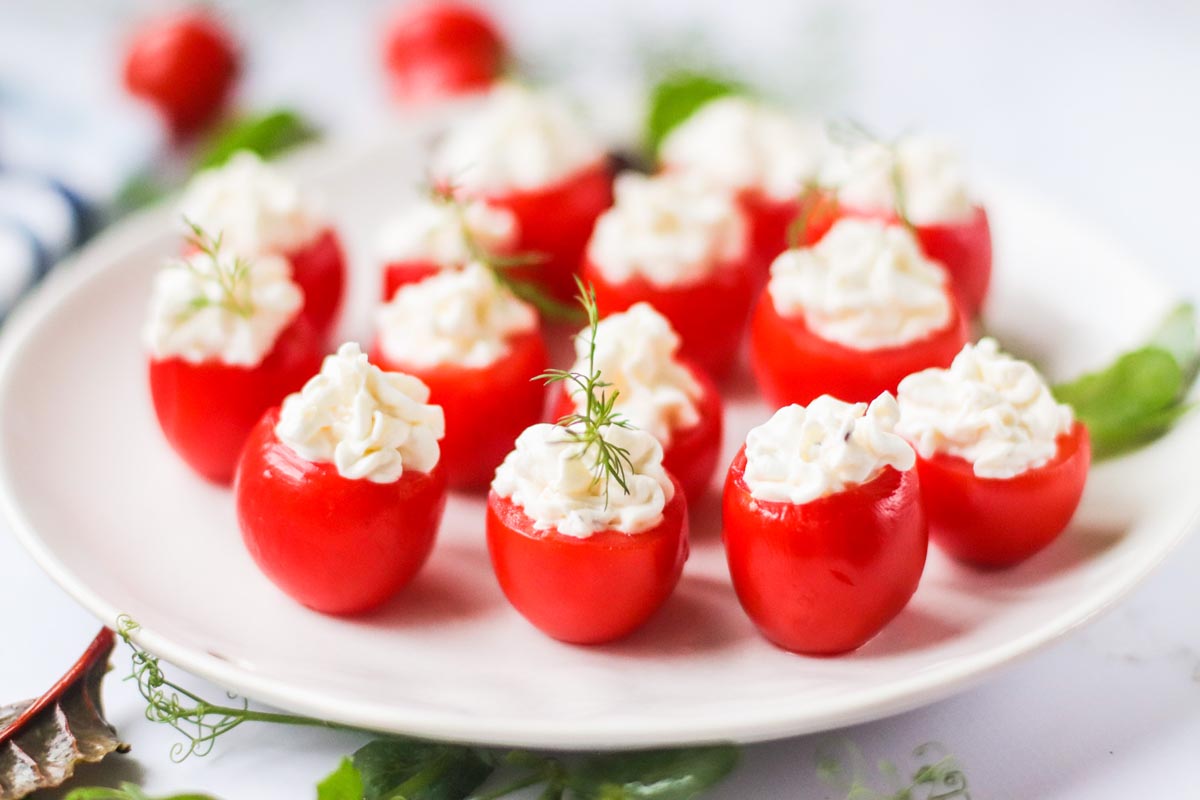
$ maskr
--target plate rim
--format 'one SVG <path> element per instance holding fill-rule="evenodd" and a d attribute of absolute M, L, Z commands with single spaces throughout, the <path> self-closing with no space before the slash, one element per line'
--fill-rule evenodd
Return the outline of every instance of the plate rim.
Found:
<path fill-rule="evenodd" d="M 901 713 L 962 692 L 1079 629 L 1122 601 L 1192 533 L 1200 520 L 1200 501 L 1181 526 L 1153 553 L 1106 590 L 1090 594 L 1042 624 L 985 651 L 962 656 L 882 687 L 854 693 L 854 703 L 834 703 L 797 721 L 794 706 L 782 702 L 775 713 L 736 718 L 714 712 L 711 718 L 690 718 L 685 732 L 676 720 L 654 725 L 640 724 L 636 732 L 609 721 L 592 719 L 583 726 L 571 721 L 514 725 L 512 720 L 490 721 L 483 716 L 463 722 L 459 716 L 410 707 L 400 719 L 392 706 L 382 707 L 364 703 L 336 704 L 318 691 L 294 687 L 173 640 L 169 634 L 141 627 L 130 638 L 147 651 L 188 672 L 257 701 L 368 730 L 487 745 L 533 747 L 562 750 L 609 749 L 735 741 L 749 743 L 830 730 Z M 10 373 L 41 330 L 40 324 L 62 303 L 120 262 L 121 253 L 141 246 L 170 226 L 170 207 L 163 203 L 135 213 L 105 231 L 61 264 L 12 312 L 0 333 L 0 418 L 6 411 Z M 9 476 L 13 467 L 5 448 L 0 448 L 0 509 L 19 543 L 45 573 L 77 602 L 107 626 L 115 628 L 121 612 L 66 567 L 24 513 Z M 367 156 L 378 143 L 333 141 L 307 147 L 288 162 L 324 163 L 326 173 L 339 163 Z M 1013 194 L 1052 208 L 1088 236 L 1107 242 L 1108 234 L 1046 197 L 1007 181 L 999 181 Z M 1122 263 L 1168 296 L 1172 291 L 1156 272 L 1117 248 Z"/>

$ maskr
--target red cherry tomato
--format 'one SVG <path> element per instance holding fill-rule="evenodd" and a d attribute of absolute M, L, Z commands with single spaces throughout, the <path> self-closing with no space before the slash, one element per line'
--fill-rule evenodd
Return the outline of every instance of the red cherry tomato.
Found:
<path fill-rule="evenodd" d="M 502 71 L 506 57 L 506 46 L 494 24 L 483 12 L 469 5 L 452 2 L 428 2 L 406 6 L 389 26 L 385 40 L 385 63 L 395 97 L 406 102 L 422 102 L 486 89 Z"/>
<path fill-rule="evenodd" d="M 775 309 L 769 291 L 763 291 L 751 322 L 751 362 L 759 387 L 772 406 L 779 407 L 793 403 L 805 405 L 822 394 L 829 394 L 849 402 L 868 402 L 884 391 L 895 393 L 900 380 L 913 372 L 932 367 L 947 367 L 966 342 L 968 334 L 966 323 L 951 296 L 951 319 L 945 327 L 922 339 L 902 345 L 871 350 L 857 350 L 823 338 L 810 330 L 802 316 L 782 317 Z"/>
<path fill-rule="evenodd" d="M 689 504 L 695 504 L 709 487 L 719 458 L 723 429 L 723 403 L 719 392 L 712 381 L 703 370 L 684 364 L 701 387 L 701 392 L 696 404 L 700 419 L 693 425 L 673 431 L 669 445 L 664 448 L 663 466 L 680 484 Z M 557 394 L 554 411 L 554 420 L 575 413 L 576 408 L 564 386 Z"/>
<path fill-rule="evenodd" d="M 600 269 L 585 255 L 582 278 L 594 287 L 598 309 L 603 316 L 627 310 L 638 302 L 647 302 L 668 320 L 681 339 L 680 354 L 719 380 L 727 374 L 737 359 L 752 301 L 751 276 L 745 263 L 725 265 L 715 270 L 707 279 L 689 285 L 667 288 L 657 286 L 639 276 L 617 283 L 609 281 Z"/>
<path fill-rule="evenodd" d="M 392 597 L 414 577 L 429 556 L 445 506 L 446 482 L 440 463 L 429 473 L 406 470 L 399 479 L 388 484 L 342 477 L 333 464 L 310 462 L 279 441 L 274 432 L 280 409 L 272 408 L 253 429 L 238 465 L 235 489 L 238 518 L 246 546 L 262 572 L 285 593 L 307 607 L 327 614 L 355 614 L 373 609 Z"/>
<path fill-rule="evenodd" d="M 750 271 L 753 277 L 752 286 L 756 291 L 768 282 L 770 265 L 776 257 L 794 244 L 789 239 L 793 225 L 799 218 L 804 207 L 799 197 L 785 200 L 775 199 L 758 190 L 745 190 L 739 196 L 739 201 L 750 223 L 751 247 Z M 816 243 L 829 229 L 837 218 L 834 201 L 817 194 L 803 202 L 809 205 L 801 239 L 797 244 L 807 246 Z"/>
<path fill-rule="evenodd" d="M 1013 566 L 1045 548 L 1067 527 L 1081 499 L 1090 463 L 1090 440 L 1086 427 L 1077 421 L 1070 431 L 1058 437 L 1056 455 L 1047 463 L 1008 479 L 989 479 L 976 476 L 970 463 L 959 457 L 943 454 L 926 459 L 918 455 L 918 468 L 932 541 L 957 560 L 982 567 L 993 568 Z"/>
<path fill-rule="evenodd" d="M 192 469 L 213 482 L 227 484 L 231 482 L 239 454 L 251 430 L 268 408 L 281 402 L 286 395 L 297 390 L 319 370 L 323 354 L 320 337 L 306 318 L 301 316 L 281 333 L 273 349 L 260 364 L 251 368 L 230 365 L 217 361 L 191 363 L 180 358 L 150 359 L 149 382 L 156 414 L 166 439 Z"/>
<path fill-rule="evenodd" d="M 430 403 L 442 406 L 445 417 L 445 436 L 441 442 L 441 460 L 450 485 L 457 488 L 472 488 L 486 486 L 522 431 L 541 420 L 544 412 L 545 390 L 541 383 L 533 379 L 548 368 L 548 355 L 540 333 L 536 330 L 510 339 L 508 353 L 484 368 L 447 364 L 431 367 L 409 365 L 388 359 L 377 342 L 371 360 L 384 370 L 408 373 L 422 380 L 430 389 Z"/>
<path fill-rule="evenodd" d="M 217 20 L 204 12 L 190 11 L 153 20 L 136 32 L 128 48 L 124 68 L 124 83 L 131 93 L 152 103 L 165 118 L 177 136 L 192 133 L 213 120 L 226 101 L 234 82 L 238 67 L 235 47 L 230 36 Z"/>
<path fill-rule="evenodd" d="M 730 466 L 723 498 L 723 539 L 734 588 L 745 611 L 766 638 L 784 649 L 806 654 L 830 655 L 851 651 L 866 643 L 902 611 L 915 591 L 923 571 L 928 547 L 928 532 L 916 469 L 901 473 L 890 466 L 870 482 L 800 505 L 754 499 L 744 480 L 746 459 L 743 447 Z"/>
<path fill-rule="evenodd" d="M 333 229 L 325 229 L 310 243 L 295 251 L 285 254 L 293 268 L 293 278 L 305 293 L 304 313 L 322 335 L 327 336 L 332 332 L 343 298 L 346 276 L 345 259 L 339 238 Z"/>
<path fill-rule="evenodd" d="M 493 492 L 489 494 L 487 524 L 488 550 L 500 585 L 508 600 L 530 623 L 552 638 L 576 644 L 596 644 L 620 639 L 645 623 L 670 595 L 677 584 L 688 554 L 688 527 L 685 495 L 677 483 L 674 497 L 664 506 L 662 523 L 650 530 L 632 535 L 611 530 L 598 532 L 587 538 L 568 537 L 555 530 L 538 531 L 523 510 Z"/>
<path fill-rule="evenodd" d="M 536 264 L 511 268 L 508 272 L 514 279 L 535 283 L 560 301 L 570 301 L 576 291 L 574 276 L 579 269 L 585 248 L 597 217 L 612 204 L 612 176 L 605 161 L 589 167 L 558 183 L 533 191 L 515 191 L 504 194 L 483 194 L 478 196 L 492 205 L 510 210 L 517 219 L 519 234 L 513 251 L 539 256 Z"/>
<path fill-rule="evenodd" d="M 390 262 L 384 265 L 382 280 L 382 299 L 385 303 L 391 300 L 400 287 L 419 282 L 440 272 L 444 268 L 431 261 L 404 261 L 402 262 Z"/>
<path fill-rule="evenodd" d="M 937 224 L 914 225 L 914 232 L 923 251 L 930 258 L 943 264 L 949 274 L 951 285 L 955 292 L 964 315 L 971 320 L 980 313 L 988 292 L 992 268 L 992 243 L 988 216 L 984 207 L 976 206 L 970 217 L 964 220 Z M 838 212 L 844 216 L 879 217 L 899 222 L 895 215 L 868 212 L 851 208 L 843 208 Z"/>

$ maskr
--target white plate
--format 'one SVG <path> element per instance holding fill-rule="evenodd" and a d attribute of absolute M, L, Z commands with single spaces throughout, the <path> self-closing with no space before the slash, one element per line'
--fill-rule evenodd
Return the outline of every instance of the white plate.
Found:
<path fill-rule="evenodd" d="M 241 545 L 230 495 L 193 477 L 167 448 L 153 420 L 138 334 L 151 273 L 175 244 L 170 213 L 156 210 L 116 227 L 48 282 L 11 322 L 0 351 L 0 482 L 4 506 L 17 536 L 55 580 L 106 623 L 127 612 L 143 625 L 140 642 L 156 654 L 239 693 L 305 714 L 369 728 L 485 743 L 562 748 L 609 748 L 719 740 L 751 741 L 821 730 L 888 715 L 945 697 L 1065 634 L 1125 594 L 1155 566 L 1191 526 L 1200 478 L 1200 416 L 1192 415 L 1169 438 L 1131 457 L 1095 468 L 1075 524 L 1047 551 L 1013 571 L 983 574 L 963 569 L 932 552 L 922 585 L 906 611 L 874 641 L 851 656 L 817 660 L 782 653 L 758 637 L 731 592 L 720 546 L 718 506 L 711 497 L 694 511 L 694 550 L 677 593 L 649 625 L 621 644 L 589 648 L 561 645 L 538 634 L 506 604 L 493 578 L 483 542 L 483 505 L 478 498 L 454 497 L 431 562 L 409 589 L 376 615 L 350 620 L 322 616 L 295 605 L 260 575 Z M 988 329 L 1057 375 L 1095 364 L 1140 338 L 1169 304 L 1169 294 L 1106 240 L 1051 205 L 991 181 L 986 193 L 997 237 L 997 276 Z M 419 178 L 413 133 L 384 143 L 312 152 L 291 166 L 324 194 L 347 237 L 359 287 L 350 317 L 361 336 L 369 327 L 369 299 L 376 285 L 369 244 L 375 224 Z M 730 393 L 726 459 L 749 427 L 768 416 L 743 374 Z"/>

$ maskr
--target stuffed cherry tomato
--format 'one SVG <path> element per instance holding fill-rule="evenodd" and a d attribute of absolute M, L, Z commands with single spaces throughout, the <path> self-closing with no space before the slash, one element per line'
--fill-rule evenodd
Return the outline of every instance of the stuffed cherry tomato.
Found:
<path fill-rule="evenodd" d="M 609 385 L 604 391 L 618 395 L 613 410 L 631 424 L 656 436 L 663 448 L 663 467 L 678 481 L 690 504 L 695 502 L 710 485 L 720 452 L 723 426 L 721 397 L 709 376 L 678 356 L 679 339 L 666 319 L 646 303 L 637 303 L 625 312 L 606 317 L 598 323 L 595 352 L 590 354 L 590 342 L 581 336 L 576 339 L 577 358 L 571 370 L 582 374 L 587 372 L 589 359 Z M 556 398 L 555 419 L 586 412 L 586 397 L 576 384 L 564 383 Z"/>
<path fill-rule="evenodd" d="M 834 159 L 825 177 L 836 187 L 840 214 L 851 216 L 871 216 L 899 222 L 901 212 L 911 225 L 921 247 L 928 256 L 945 267 L 964 315 L 969 319 L 979 314 L 987 295 L 992 267 L 992 243 L 987 212 L 970 196 L 961 162 L 945 144 L 926 137 L 908 135 L 894 145 L 866 142 Z M 902 191 L 897 199 L 896 186 Z"/>
<path fill-rule="evenodd" d="M 900 383 L 901 422 L 898 429 L 917 448 L 919 472 L 932 540 L 955 559 L 983 567 L 1007 567 L 1025 560 L 1054 541 L 1068 525 L 1080 501 L 1089 469 L 1090 445 L 1086 428 L 1074 419 L 1070 407 L 1056 402 L 1042 378 L 1032 366 L 1000 352 L 995 340 L 985 339 L 964 348 L 948 369 L 930 369 L 910 376 Z"/>
<path fill-rule="evenodd" d="M 534 282 L 554 297 L 567 301 L 575 291 L 574 278 L 596 219 L 612 202 L 611 178 L 604 149 L 565 106 L 556 99 L 513 84 L 496 85 L 475 115 L 460 122 L 441 144 L 433 159 L 436 182 L 462 198 L 478 199 L 513 213 L 519 231 L 515 249 L 536 257 L 538 262 L 508 270 L 515 279 Z"/>
<path fill-rule="evenodd" d="M 534 380 L 548 368 L 548 357 L 539 331 L 537 312 L 498 283 L 491 271 L 476 262 L 459 271 L 444 271 L 423 281 L 402 287 L 380 313 L 379 331 L 373 360 L 384 369 L 412 374 L 429 386 L 431 402 L 443 407 L 447 432 L 441 444 L 443 467 L 451 486 L 463 488 L 486 486 L 522 430 L 543 418 L 546 389 Z"/>
<path fill-rule="evenodd" d="M 200 172 L 189 185 L 182 200 L 182 213 L 186 220 L 221 238 L 223 246 L 239 257 L 252 258 L 263 255 L 283 256 L 291 266 L 293 279 L 305 293 L 304 314 L 324 337 L 331 331 L 342 301 L 346 268 L 340 240 L 333 228 L 314 211 L 311 202 L 291 183 L 252 153 L 242 150 L 223 166 Z"/>
<path fill-rule="evenodd" d="M 767 423 L 751 431 L 729 470 L 723 500 L 723 539 L 734 588 L 745 611 L 765 637 L 782 648 L 804 654 L 830 655 L 851 651 L 866 643 L 902 611 L 917 588 L 926 560 L 928 535 L 912 448 L 893 431 L 897 415 L 894 399 L 885 394 L 870 404 L 851 405 L 822 395 L 805 408 L 794 404 L 780 409 Z"/>
<path fill-rule="evenodd" d="M 379 233 L 378 246 L 380 260 L 383 264 L 383 302 L 389 301 L 400 286 L 421 281 L 444 269 L 459 268 L 478 258 L 513 255 L 517 233 L 516 218 L 506 209 L 494 208 L 481 201 L 459 202 L 450 197 L 435 193 L 416 201 L 387 222 Z"/>
<path fill-rule="evenodd" d="M 924 257 L 908 230 L 875 220 L 840 219 L 816 246 L 785 252 L 772 267 L 772 277 L 757 306 L 751 326 L 751 361 L 761 390 L 772 404 L 805 403 L 825 392 L 853 402 L 868 401 L 882 392 L 894 391 L 902 378 L 918 369 L 947 366 L 967 339 L 966 325 L 940 266 Z"/>
<path fill-rule="evenodd" d="M 789 246 L 788 231 L 802 211 L 799 199 L 816 179 L 831 147 L 822 125 L 798 119 L 747 97 L 727 96 L 709 101 L 665 137 L 659 154 L 666 170 L 698 174 L 736 194 L 749 220 L 751 245 L 749 265 L 755 290 L 766 281 L 770 263 Z M 820 221 L 828 215 L 823 212 L 810 215 L 809 235 L 802 244 L 819 239 Z"/>
<path fill-rule="evenodd" d="M 541 423 L 526 430 L 497 472 L 488 501 L 487 529 L 488 549 L 499 584 L 511 604 L 533 625 L 552 638 L 576 644 L 596 644 L 622 638 L 643 625 L 674 591 L 688 553 L 686 500 L 682 490 L 663 468 L 661 446 L 649 433 L 607 425 L 602 434 L 610 444 L 627 449 L 629 460 L 622 475 L 628 494 L 612 476 L 597 471 L 596 449 L 571 440 L 570 429 Z"/>
<path fill-rule="evenodd" d="M 166 120 L 177 137 L 190 134 L 212 121 L 224 106 L 234 84 L 238 67 L 236 50 L 230 35 L 211 14 L 189 11 L 154 20 L 136 32 L 127 52 L 124 68 L 124 81 L 129 92 L 153 104 Z"/>
<path fill-rule="evenodd" d="M 289 277 L 290 269 L 281 258 L 268 256 L 245 262 L 220 249 L 217 242 L 200 231 L 193 240 L 192 255 L 169 264 L 156 276 L 146 334 L 150 356 L 149 383 L 157 417 L 168 442 L 194 470 L 215 483 L 230 483 L 242 444 L 264 411 L 300 386 L 319 365 L 323 350 L 318 334 L 300 313 L 304 294 Z"/>
<path fill-rule="evenodd" d="M 440 1 L 406 5 L 394 19 L 386 34 L 385 63 L 395 97 L 407 103 L 417 103 L 481 91 L 489 87 L 502 71 L 506 57 L 506 46 L 492 20 L 474 5 Z"/>
<path fill-rule="evenodd" d="M 379 371 L 352 342 L 326 359 L 318 374 L 279 408 L 270 410 L 255 428 L 239 461 L 235 490 L 239 523 L 248 552 L 268 578 L 297 602 L 326 614 L 351 614 L 372 610 L 393 596 L 413 578 L 430 554 L 445 505 L 446 481 L 440 462 L 438 442 L 444 430 L 441 409 L 428 403 L 428 390 L 412 376 Z"/>
<path fill-rule="evenodd" d="M 732 195 L 696 176 L 686 173 L 649 177 L 627 172 L 616 180 L 616 204 L 600 216 L 589 244 L 583 268 L 583 279 L 594 287 L 598 306 L 604 316 L 627 309 L 639 302 L 647 302 L 668 319 L 682 341 L 682 355 L 717 377 L 725 375 L 736 360 L 752 298 L 746 223 Z"/>

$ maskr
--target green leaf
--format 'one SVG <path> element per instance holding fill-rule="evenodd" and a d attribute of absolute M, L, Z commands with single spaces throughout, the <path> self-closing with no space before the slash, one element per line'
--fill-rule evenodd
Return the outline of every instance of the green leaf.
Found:
<path fill-rule="evenodd" d="M 709 101 L 727 95 L 743 93 L 746 88 L 735 81 L 712 75 L 691 71 L 677 71 L 666 76 L 653 87 L 650 96 L 645 135 L 648 150 L 655 155 L 666 135 Z"/>
<path fill-rule="evenodd" d="M 605 754 L 589 758 L 568 769 L 566 784 L 579 800 L 686 800 L 695 797 L 723 780 L 737 764 L 739 751 L 733 746 L 719 746 L 639 751 Z"/>
<path fill-rule="evenodd" d="M 1094 455 L 1099 459 L 1125 452 L 1162 434 L 1178 416 L 1178 403 L 1185 387 L 1184 372 L 1172 354 L 1161 347 L 1151 345 L 1122 355 L 1109 367 L 1053 387 L 1053 393 L 1058 400 L 1072 406 L 1077 417 L 1088 426 Z"/>
<path fill-rule="evenodd" d="M 317 787 L 317 800 L 362 800 L 364 792 L 362 776 L 350 758 L 343 758 L 337 769 L 321 781 Z"/>
<path fill-rule="evenodd" d="M 1189 303 L 1182 303 L 1174 308 L 1163 321 L 1151 340 L 1150 344 L 1166 350 L 1174 357 L 1186 376 L 1194 372 L 1200 359 L 1197 347 L 1197 328 L 1194 307 Z"/>
<path fill-rule="evenodd" d="M 371 741 L 353 755 L 353 764 L 361 775 L 363 787 L 363 800 L 464 800 L 492 774 L 494 765 L 473 748 L 404 738 L 391 738 Z"/>
<path fill-rule="evenodd" d="M 295 146 L 316 138 L 318 134 L 315 128 L 293 111 L 282 109 L 255 116 L 243 117 L 220 129 L 201 150 L 197 168 L 203 169 L 223 165 L 239 150 L 248 150 L 265 159 L 271 158 Z"/>

